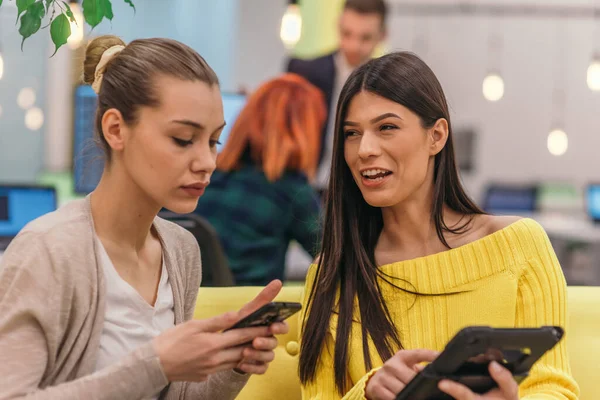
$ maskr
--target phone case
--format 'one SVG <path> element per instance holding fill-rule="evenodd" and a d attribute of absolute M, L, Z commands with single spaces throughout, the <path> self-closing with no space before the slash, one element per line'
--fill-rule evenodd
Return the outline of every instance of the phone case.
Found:
<path fill-rule="evenodd" d="M 437 385 L 441 379 L 450 379 L 468 386 L 474 393 L 483 394 L 496 387 L 496 383 L 489 374 L 488 369 L 490 361 L 497 361 L 511 372 L 518 384 L 526 378 L 533 364 L 545 353 L 557 344 L 564 335 L 563 329 L 555 326 L 549 326 L 538 328 L 512 328 L 502 329 L 487 327 L 467 327 L 460 331 L 446 346 L 440 356 L 419 373 L 408 384 L 397 396 L 396 400 L 449 400 L 453 398 L 438 390 Z"/>
<path fill-rule="evenodd" d="M 301 303 L 285 302 L 271 302 L 260 308 L 237 323 L 232 327 L 228 329 L 236 329 L 248 327 L 263 326 L 268 326 L 276 322 L 281 322 L 301 310 Z"/>

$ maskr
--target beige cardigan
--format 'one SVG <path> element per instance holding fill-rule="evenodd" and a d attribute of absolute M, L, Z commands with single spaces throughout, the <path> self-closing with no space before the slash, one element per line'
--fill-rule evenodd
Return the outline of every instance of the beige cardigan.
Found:
<path fill-rule="evenodd" d="M 168 382 L 151 343 L 142 346 L 125 357 L 120 362 L 94 373 L 105 311 L 105 283 L 102 269 L 97 263 L 89 196 L 84 200 L 74 201 L 32 222 L 11 243 L 0 262 L 0 399 L 49 399 L 76 400 L 141 399 L 152 396 L 162 390 L 161 399 L 234 399 L 249 378 L 231 371 L 213 375 L 208 381 L 200 383 Z M 162 243 L 164 257 L 174 297 L 175 324 L 192 318 L 201 279 L 200 254 L 196 240 L 187 230 L 157 217 L 153 222 Z"/>

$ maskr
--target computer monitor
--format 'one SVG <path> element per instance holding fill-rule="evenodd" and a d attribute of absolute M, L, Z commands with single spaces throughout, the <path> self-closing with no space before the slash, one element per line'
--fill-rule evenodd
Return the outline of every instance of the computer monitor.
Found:
<path fill-rule="evenodd" d="M 89 85 L 81 85 L 75 89 L 74 116 L 73 171 L 74 187 L 74 191 L 78 194 L 86 195 L 94 190 L 100 180 L 104 166 L 104 156 L 101 150 L 94 141 L 95 123 L 95 116 L 97 105 L 97 95 Z"/>
<path fill-rule="evenodd" d="M 506 185 L 499 184 L 489 186 L 486 192 L 483 207 L 486 212 L 493 213 L 532 213 L 537 211 L 538 199 L 537 195 L 538 191 L 537 185 Z"/>
<path fill-rule="evenodd" d="M 223 93 L 222 96 L 223 100 L 224 116 L 226 124 L 225 128 L 224 128 L 219 140 L 221 144 L 217 146 L 217 151 L 220 152 L 224 146 L 229 136 L 231 129 L 233 126 L 237 117 L 245 105 L 246 103 L 246 96 L 241 94 L 233 93 Z"/>
<path fill-rule="evenodd" d="M 14 238 L 25 225 L 31 221 L 45 214 L 56 210 L 57 206 L 56 192 L 53 187 L 17 185 L 0 185 L 0 238 Z"/>
<path fill-rule="evenodd" d="M 104 166 L 104 155 L 94 140 L 95 124 L 95 116 L 97 104 L 97 95 L 89 85 L 81 85 L 75 89 L 74 114 L 74 138 L 73 151 L 74 160 L 73 164 L 74 186 L 75 193 L 86 195 L 95 189 L 101 177 Z M 221 144 L 217 146 L 217 152 L 221 151 L 225 144 L 235 120 L 246 103 L 246 96 L 235 93 L 222 93 L 226 125 L 219 140 Z"/>
<path fill-rule="evenodd" d="M 587 187 L 586 202 L 587 212 L 590 218 L 597 222 L 600 222 L 600 184 L 592 184 Z"/>

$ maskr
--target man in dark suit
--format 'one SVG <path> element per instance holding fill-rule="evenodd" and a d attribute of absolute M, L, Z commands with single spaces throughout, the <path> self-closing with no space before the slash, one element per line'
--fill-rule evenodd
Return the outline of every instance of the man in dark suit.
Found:
<path fill-rule="evenodd" d="M 288 64 L 287 71 L 301 75 L 323 91 L 328 108 L 328 118 L 323 131 L 320 161 L 315 186 L 319 191 L 323 191 L 327 186 L 333 144 L 335 111 L 338 97 L 345 82 L 353 70 L 371 58 L 378 44 L 386 38 L 386 27 L 387 7 L 384 0 L 346 0 L 339 22 L 339 35 L 340 39 L 339 48 L 330 54 L 312 60 L 291 59 Z"/>

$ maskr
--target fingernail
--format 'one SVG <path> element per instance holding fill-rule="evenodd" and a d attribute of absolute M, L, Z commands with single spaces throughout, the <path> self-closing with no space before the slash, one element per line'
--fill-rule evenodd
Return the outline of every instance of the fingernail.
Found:
<path fill-rule="evenodd" d="M 449 389 L 449 382 L 445 381 L 441 381 L 439 384 L 439 388 L 442 390 L 446 390 Z"/>
<path fill-rule="evenodd" d="M 502 368 L 498 362 L 494 361 L 490 364 L 492 370 L 495 372 L 501 372 Z"/>

